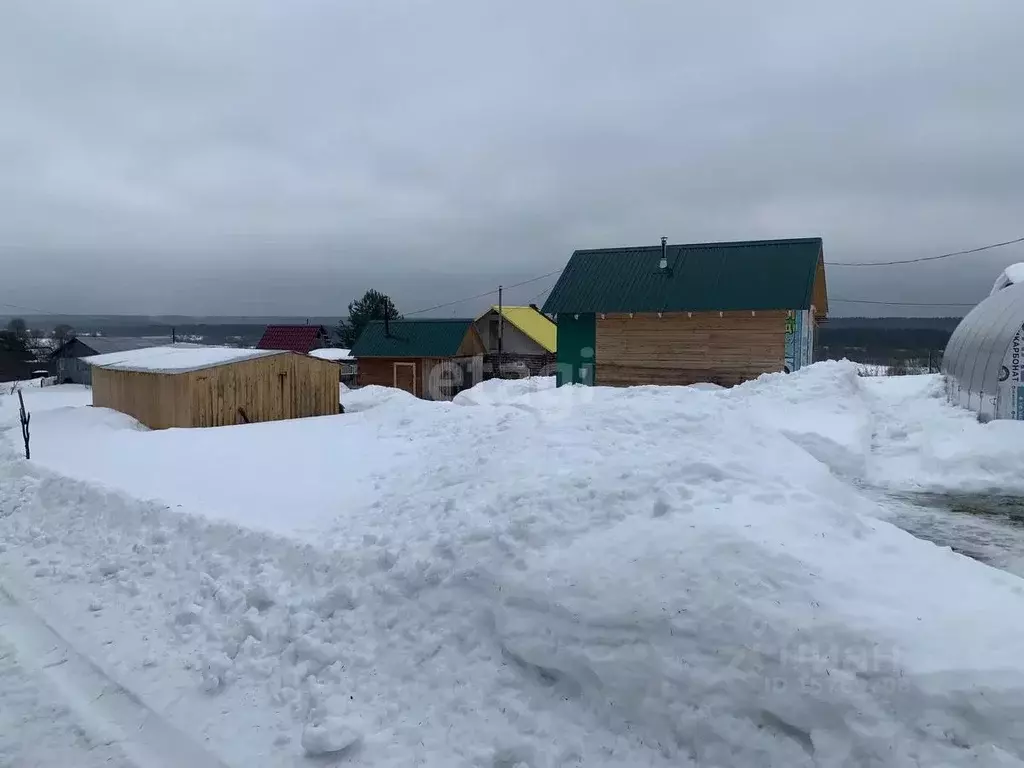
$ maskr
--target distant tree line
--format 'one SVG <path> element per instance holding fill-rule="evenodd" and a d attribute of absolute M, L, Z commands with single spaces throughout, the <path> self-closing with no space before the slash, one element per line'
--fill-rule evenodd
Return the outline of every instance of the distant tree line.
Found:
<path fill-rule="evenodd" d="M 895 361 L 920 361 L 925 366 L 930 359 L 936 369 L 953 331 L 939 328 L 831 327 L 827 323 L 818 329 L 815 359 L 848 359 L 865 363 L 891 364 Z"/>

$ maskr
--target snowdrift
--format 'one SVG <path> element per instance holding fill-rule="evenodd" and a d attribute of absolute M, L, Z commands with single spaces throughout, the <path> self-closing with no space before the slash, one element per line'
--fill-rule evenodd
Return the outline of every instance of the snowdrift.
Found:
<path fill-rule="evenodd" d="M 459 393 L 454 397 L 453 402 L 458 405 L 496 405 L 505 404 L 516 401 L 525 395 L 555 387 L 555 377 L 551 376 L 542 377 L 538 376 L 519 379 L 493 379 L 482 382 L 465 391 Z"/>
<path fill-rule="evenodd" d="M 201 734 L 230 763 L 289 767 L 304 754 L 375 766 L 618 766 L 1019 765 L 1024 749 L 1017 722 L 1024 713 L 1024 582 L 912 537 L 877 518 L 878 508 L 858 485 L 1009 481 L 1010 471 L 995 458 L 996 435 L 933 397 L 933 377 L 869 382 L 851 364 L 829 363 L 723 390 L 647 387 L 618 390 L 494 383 L 453 403 L 425 403 L 400 393 L 359 390 L 364 408 L 335 417 L 207 430 L 134 431 L 110 424 L 99 409 L 55 410 L 39 420 L 39 462 L 22 462 L 10 446 L 0 460 L 0 568 L 32 585 L 61 621 L 87 628 L 80 642 L 126 686 L 182 729 Z M 937 455 L 952 462 L 941 471 L 930 468 Z"/>

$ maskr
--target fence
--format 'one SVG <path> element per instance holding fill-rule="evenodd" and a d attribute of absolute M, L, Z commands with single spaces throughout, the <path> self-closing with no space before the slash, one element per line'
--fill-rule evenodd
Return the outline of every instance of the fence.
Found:
<path fill-rule="evenodd" d="M 542 375 L 554 375 L 556 363 L 556 355 L 552 353 L 537 354 L 495 353 L 491 353 L 483 355 L 483 380 L 498 378 L 511 379 Z"/>

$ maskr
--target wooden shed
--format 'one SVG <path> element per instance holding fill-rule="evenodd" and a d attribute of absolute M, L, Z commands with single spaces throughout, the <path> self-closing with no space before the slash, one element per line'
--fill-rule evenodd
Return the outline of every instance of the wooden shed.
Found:
<path fill-rule="evenodd" d="M 350 353 L 357 361 L 357 381 L 360 386 L 373 384 L 400 388 L 424 399 L 445 400 L 482 379 L 482 356 L 485 350 L 472 318 L 457 319 L 428 319 L 377 321 L 369 323 L 360 335 Z"/>
<path fill-rule="evenodd" d="M 332 363 L 292 352 L 189 345 L 174 345 L 100 355 L 86 359 L 92 367 L 93 405 L 111 408 L 130 415 L 152 429 L 175 427 L 208 427 L 336 414 L 340 412 L 337 367 Z"/>
<path fill-rule="evenodd" d="M 544 305 L 544 313 L 557 315 L 558 384 L 573 383 L 619 386 L 639 384 L 688 384 L 702 382 L 732 385 L 768 372 L 794 371 L 812 362 L 815 329 L 828 313 L 822 239 L 800 239 L 669 245 L 663 240 L 660 246 L 575 251 Z"/>

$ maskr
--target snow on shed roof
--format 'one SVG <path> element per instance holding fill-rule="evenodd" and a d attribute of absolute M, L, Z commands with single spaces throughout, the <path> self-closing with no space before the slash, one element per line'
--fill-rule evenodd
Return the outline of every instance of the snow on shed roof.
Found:
<path fill-rule="evenodd" d="M 281 350 L 265 350 L 180 344 L 131 350 L 92 356 L 83 359 L 90 365 L 110 370 L 169 373 L 183 373 L 256 358 L 287 353 Z"/>
<path fill-rule="evenodd" d="M 350 349 L 334 348 L 322 348 L 309 351 L 309 355 L 320 359 L 331 361 L 339 361 L 354 360 Z"/>

